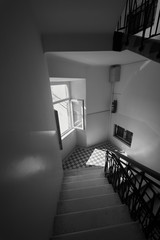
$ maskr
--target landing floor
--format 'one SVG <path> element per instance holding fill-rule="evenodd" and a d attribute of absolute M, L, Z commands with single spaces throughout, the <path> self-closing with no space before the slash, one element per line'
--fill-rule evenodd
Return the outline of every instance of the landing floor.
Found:
<path fill-rule="evenodd" d="M 105 143 L 92 147 L 87 148 L 81 147 L 76 147 L 72 153 L 69 157 L 63 164 L 63 170 L 72 169 L 80 168 L 85 167 L 83 168 L 95 166 L 100 167 L 104 167 L 106 158 L 106 151 L 108 146 L 114 150 L 118 149 L 109 142 L 105 142 Z"/>

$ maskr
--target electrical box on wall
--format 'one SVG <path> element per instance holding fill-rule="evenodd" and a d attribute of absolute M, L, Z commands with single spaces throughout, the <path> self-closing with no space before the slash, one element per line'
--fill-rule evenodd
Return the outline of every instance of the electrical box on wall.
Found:
<path fill-rule="evenodd" d="M 119 65 L 113 65 L 110 67 L 109 74 L 109 82 L 113 83 L 116 82 L 120 81 L 120 74 L 121 66 Z"/>
<path fill-rule="evenodd" d="M 112 113 L 116 113 L 117 109 L 117 100 L 114 100 L 112 103 Z"/>

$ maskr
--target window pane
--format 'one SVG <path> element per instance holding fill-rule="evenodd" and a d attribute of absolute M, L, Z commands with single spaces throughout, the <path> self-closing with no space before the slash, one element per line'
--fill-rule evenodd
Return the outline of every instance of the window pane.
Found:
<path fill-rule="evenodd" d="M 130 144 L 132 141 L 132 139 L 133 133 L 127 130 L 126 133 L 126 139 Z"/>
<path fill-rule="evenodd" d="M 117 134 L 118 136 L 123 138 L 124 130 L 125 129 L 119 126 L 118 127 Z"/>
<path fill-rule="evenodd" d="M 72 100 L 72 105 L 73 117 L 73 121 L 74 127 L 81 129 L 84 129 L 84 101 L 82 100 Z"/>
<path fill-rule="evenodd" d="M 115 124 L 114 127 L 114 136 L 116 137 L 123 142 L 129 146 L 131 146 L 132 141 L 133 133 L 127 130 L 126 130 L 123 128 Z"/>
<path fill-rule="evenodd" d="M 65 101 L 55 104 L 54 105 L 54 109 L 58 111 L 59 121 L 60 126 L 61 134 L 62 135 L 71 128 L 70 116 L 69 105 L 69 101 Z"/>
<path fill-rule="evenodd" d="M 53 102 L 54 102 L 65 99 L 69 97 L 68 90 L 68 88 L 66 84 L 62 84 L 60 85 L 51 85 L 51 89 L 52 97 Z"/>

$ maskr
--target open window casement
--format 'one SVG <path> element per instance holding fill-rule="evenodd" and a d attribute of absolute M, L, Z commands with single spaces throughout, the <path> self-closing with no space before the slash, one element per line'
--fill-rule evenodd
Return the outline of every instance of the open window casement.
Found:
<path fill-rule="evenodd" d="M 51 84 L 51 91 L 53 107 L 55 111 L 55 114 L 57 126 L 59 137 L 63 138 L 66 134 L 67 134 L 74 128 L 84 130 L 84 100 L 80 99 L 71 99 L 70 96 L 69 87 L 69 83 L 65 82 L 63 83 L 57 83 Z M 61 143 L 60 146 L 61 148 Z"/>
<path fill-rule="evenodd" d="M 80 99 L 71 99 L 72 118 L 73 126 L 74 128 L 83 130 L 85 129 L 84 118 L 84 100 Z"/>

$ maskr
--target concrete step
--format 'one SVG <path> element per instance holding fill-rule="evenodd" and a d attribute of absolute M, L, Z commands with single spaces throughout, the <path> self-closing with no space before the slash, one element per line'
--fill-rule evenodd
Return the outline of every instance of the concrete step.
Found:
<path fill-rule="evenodd" d="M 93 209 L 99 208 L 103 208 L 116 205 L 121 205 L 121 202 L 118 195 L 115 193 L 111 194 L 109 194 L 92 197 L 75 199 L 71 200 L 59 201 L 58 205 L 57 214 L 62 214 L 67 213 L 76 212 Z"/>
<path fill-rule="evenodd" d="M 90 167 L 88 168 L 80 168 L 69 170 L 65 170 L 64 173 L 64 177 L 70 176 L 85 175 L 91 174 L 96 173 L 94 174 L 102 173 L 104 172 L 104 168 L 100 167 Z"/>
<path fill-rule="evenodd" d="M 98 178 L 96 179 L 89 179 L 84 181 L 70 182 L 66 182 L 62 184 L 62 190 L 70 190 L 77 189 L 86 188 L 94 186 L 94 187 L 98 186 L 105 185 L 109 184 L 107 179 L 105 178 Z"/>
<path fill-rule="evenodd" d="M 54 226 L 54 235 L 64 234 L 74 232 L 82 231 L 101 227 L 105 227 L 124 223 L 131 222 L 131 219 L 129 215 L 128 208 L 124 205 L 119 205 L 117 206 L 104 208 L 86 211 L 67 214 L 56 215 L 55 217 Z"/>
<path fill-rule="evenodd" d="M 136 222 L 131 222 L 129 223 L 121 224 L 113 226 L 102 228 L 88 230 L 74 233 L 64 234 L 53 237 L 52 240 L 95 240 L 99 239 L 100 240 L 107 240 L 105 239 L 112 240 L 145 240 L 144 235 L 141 230 L 139 224 Z"/>
<path fill-rule="evenodd" d="M 114 191 L 111 185 L 109 184 L 104 184 L 106 185 L 97 186 L 86 188 L 77 189 L 71 190 L 64 190 L 60 192 L 60 200 L 65 200 L 81 198 L 96 196 L 101 195 L 114 193 Z"/>
<path fill-rule="evenodd" d="M 63 181 L 66 182 L 71 182 L 80 181 L 84 181 L 90 179 L 100 178 L 104 178 L 104 170 L 99 171 L 99 170 L 95 172 L 96 171 L 91 171 L 90 169 L 89 173 L 85 174 L 81 174 L 72 176 L 64 176 Z"/>

